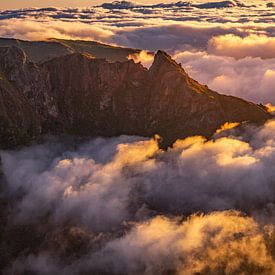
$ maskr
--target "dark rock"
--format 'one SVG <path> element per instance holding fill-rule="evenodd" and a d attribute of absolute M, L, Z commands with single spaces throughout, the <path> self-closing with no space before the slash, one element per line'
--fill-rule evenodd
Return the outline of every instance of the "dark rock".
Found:
<path fill-rule="evenodd" d="M 267 111 L 260 106 L 235 97 L 222 95 L 213 91 L 189 77 L 182 67 L 163 51 L 158 51 L 149 71 L 140 64 L 136 64 L 131 60 L 123 62 L 109 62 L 103 59 L 95 59 L 90 56 L 77 53 L 59 57 L 38 64 L 32 63 L 23 51 L 15 47 L 1 47 L 0 52 L 0 126 L 1 132 L 0 143 L 2 148 L 18 145 L 36 138 L 45 133 L 56 134 L 67 134 L 84 137 L 128 135 L 151 136 L 158 133 L 162 138 L 164 147 L 170 145 L 177 139 L 192 135 L 203 135 L 209 138 L 224 122 L 244 122 L 261 123 L 270 117 Z"/>

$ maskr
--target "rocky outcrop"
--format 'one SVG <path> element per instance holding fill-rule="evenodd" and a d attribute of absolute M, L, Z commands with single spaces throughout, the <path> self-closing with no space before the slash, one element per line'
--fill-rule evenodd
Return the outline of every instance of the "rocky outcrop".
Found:
<path fill-rule="evenodd" d="M 209 137 L 225 122 L 239 122 L 248 121 L 254 123 L 261 123 L 270 117 L 267 111 L 262 107 L 235 97 L 221 95 L 200 84 L 188 76 L 182 67 L 173 60 L 165 52 L 157 51 L 153 64 L 149 70 L 131 60 L 123 62 L 109 62 L 103 59 L 95 59 L 90 56 L 77 53 L 59 57 L 37 64 L 31 62 L 23 51 L 16 47 L 1 47 L 0 52 L 0 107 L 1 147 L 6 148 L 40 136 L 45 133 L 58 134 L 69 134 L 83 137 L 128 135 L 153 136 L 158 133 L 162 138 L 165 146 L 169 145 L 177 139 L 192 135 L 203 135 Z"/>

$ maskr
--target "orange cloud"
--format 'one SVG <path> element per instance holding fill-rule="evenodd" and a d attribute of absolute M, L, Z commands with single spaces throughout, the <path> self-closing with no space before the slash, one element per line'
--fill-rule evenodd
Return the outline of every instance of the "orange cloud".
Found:
<path fill-rule="evenodd" d="M 275 113 L 275 106 L 271 105 L 273 104 L 268 103 L 264 106 L 266 106 L 268 110 L 268 112 L 273 113 Z"/>
<path fill-rule="evenodd" d="M 231 34 L 222 35 L 213 37 L 208 43 L 208 51 L 213 54 L 219 55 L 230 56 L 238 59 L 243 58 L 249 56 L 253 57 L 270 58 L 275 57 L 275 37 L 270 37 L 263 35 L 250 35 L 243 38 L 237 35 Z"/>
<path fill-rule="evenodd" d="M 216 133 L 220 133 L 227 130 L 232 129 L 240 125 L 241 124 L 237 122 L 233 122 L 229 123 L 231 122 L 227 122 L 221 126 L 216 132 Z"/>
<path fill-rule="evenodd" d="M 148 68 L 150 67 L 154 59 L 154 54 L 151 53 L 147 51 L 143 50 L 142 51 L 138 53 L 130 54 L 128 57 L 129 61 L 130 59 L 134 60 L 135 63 L 139 63 L 139 62 L 144 66 Z"/>
<path fill-rule="evenodd" d="M 223 212 L 214 212 L 208 215 L 194 215 L 182 222 L 176 219 L 158 216 L 146 222 L 138 224 L 127 234 L 122 238 L 109 243 L 105 249 L 109 255 L 114 255 L 115 260 L 124 259 L 125 263 L 132 263 L 128 265 L 130 273 L 136 274 L 138 270 L 144 269 L 146 274 L 157 274 L 166 273 L 165 271 L 174 270 L 176 274 L 185 275 L 183 274 L 220 273 L 231 274 L 244 273 L 248 270 L 254 271 L 261 270 L 265 273 L 271 273 L 275 271 L 274 263 L 265 241 L 269 236 L 273 237 L 274 231 L 272 227 L 267 227 L 263 231 L 256 221 L 249 217 L 247 217 L 236 211 L 225 211 Z"/>

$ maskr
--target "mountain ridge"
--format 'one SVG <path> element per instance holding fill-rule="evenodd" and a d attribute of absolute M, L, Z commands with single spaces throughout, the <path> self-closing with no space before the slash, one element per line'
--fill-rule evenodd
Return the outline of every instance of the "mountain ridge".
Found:
<path fill-rule="evenodd" d="M 156 53 L 152 66 L 148 69 L 131 60 L 111 62 L 104 59 L 93 58 L 81 53 L 74 53 L 53 58 L 44 62 L 33 63 L 23 50 L 14 46 L 9 47 L 0 47 L 0 128 L 1 132 L 0 147 L 4 149 L 14 147 L 36 139 L 45 134 L 66 134 L 83 137 L 130 135 L 134 135 L 150 137 L 159 134 L 163 139 L 163 147 L 171 145 L 175 140 L 192 135 L 201 135 L 209 137 L 225 122 L 244 122 L 261 123 L 271 117 L 265 108 L 239 98 L 219 94 L 189 77 L 182 67 L 166 53 L 160 50 Z"/>

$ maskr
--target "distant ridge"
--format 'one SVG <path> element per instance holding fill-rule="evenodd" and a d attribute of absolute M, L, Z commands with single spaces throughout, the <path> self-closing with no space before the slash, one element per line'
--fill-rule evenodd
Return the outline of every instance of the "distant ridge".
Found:
<path fill-rule="evenodd" d="M 14 46 L 18 47 L 24 51 L 28 56 L 30 60 L 36 63 L 46 61 L 56 57 L 74 53 L 87 53 L 97 58 L 104 58 L 110 61 L 126 61 L 129 54 L 139 53 L 141 50 L 135 49 L 118 47 L 105 44 L 93 41 L 72 40 L 58 39 L 49 39 L 45 41 L 26 41 L 18 39 L 8 38 L 0 38 L 0 47 L 9 46 Z"/>
<path fill-rule="evenodd" d="M 194 7 L 200 9 L 219 9 L 235 7 L 249 7 L 251 6 L 245 4 L 242 2 L 238 0 L 226 0 L 224 1 L 211 1 L 203 3 L 194 3 L 191 1 L 174 1 L 170 3 L 160 3 L 162 2 L 155 4 L 142 4 L 137 2 L 131 1 L 115 1 L 108 3 L 103 3 L 103 4 L 99 6 L 105 9 L 133 9 L 150 7 L 151 8 L 162 8 L 183 7 Z"/>

